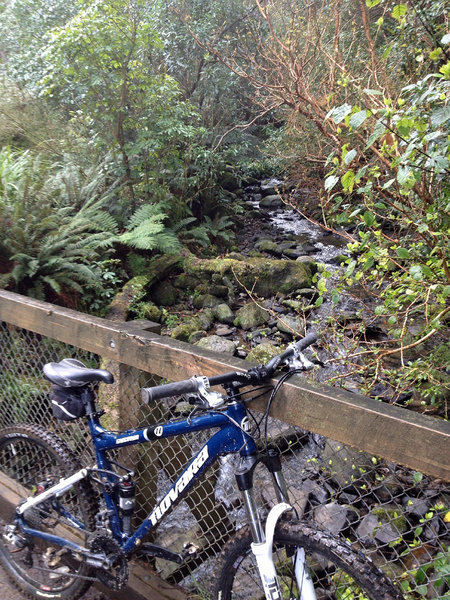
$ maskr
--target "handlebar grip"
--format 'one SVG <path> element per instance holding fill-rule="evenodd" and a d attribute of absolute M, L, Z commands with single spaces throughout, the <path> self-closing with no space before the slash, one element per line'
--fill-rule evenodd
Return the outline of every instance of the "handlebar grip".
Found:
<path fill-rule="evenodd" d="M 161 385 L 148 388 L 142 388 L 141 392 L 142 400 L 147 403 L 172 396 L 182 395 L 188 393 L 194 393 L 198 391 L 198 381 L 194 378 L 190 378 L 190 379 Z"/>
<path fill-rule="evenodd" d="M 313 332 L 308 333 L 303 339 L 299 340 L 295 345 L 299 352 L 305 349 L 309 346 L 316 342 L 318 338 L 317 334 Z"/>

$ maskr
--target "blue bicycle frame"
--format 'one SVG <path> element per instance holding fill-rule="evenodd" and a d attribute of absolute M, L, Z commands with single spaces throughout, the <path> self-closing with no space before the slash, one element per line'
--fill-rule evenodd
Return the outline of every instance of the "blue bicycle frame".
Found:
<path fill-rule="evenodd" d="M 219 428 L 194 456 L 163 498 L 132 535 L 128 535 L 123 532 L 118 507 L 112 494 L 107 491 L 103 484 L 103 497 L 109 514 L 112 533 L 126 555 L 131 553 L 140 543 L 144 537 L 189 490 L 195 482 L 215 461 L 219 455 L 239 452 L 243 458 L 257 456 L 257 449 L 253 438 L 246 433 L 244 429 L 248 419 L 245 407 L 239 403 L 232 403 L 220 412 L 210 412 L 196 417 L 164 422 L 139 429 L 134 429 L 119 433 L 115 433 L 105 429 L 100 424 L 98 414 L 94 411 L 89 415 L 88 422 L 93 442 L 98 472 L 111 484 L 117 481 L 117 476 L 112 473 L 114 467 L 107 455 L 108 451 L 129 446 L 147 443 L 157 440 L 209 429 Z M 85 549 L 73 542 L 58 536 L 30 528 L 25 522 L 21 514 L 16 517 L 24 532 L 67 548 L 86 553 Z M 61 483 L 48 488 L 41 496 L 51 498 L 57 496 L 60 490 L 64 491 L 68 488 Z M 74 482 L 88 476 L 90 469 L 82 469 Z M 82 525 L 65 513 L 74 526 L 79 529 L 84 529 Z M 31 505 L 39 504 L 39 496 L 31 498 Z"/>

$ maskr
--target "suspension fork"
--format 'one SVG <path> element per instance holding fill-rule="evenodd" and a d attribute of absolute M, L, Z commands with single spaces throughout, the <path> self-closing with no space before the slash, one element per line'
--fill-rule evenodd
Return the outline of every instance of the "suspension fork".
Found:
<path fill-rule="evenodd" d="M 235 475 L 238 487 L 241 492 L 253 540 L 251 548 L 255 557 L 265 594 L 267 600 L 282 600 L 282 594 L 273 560 L 273 541 L 276 525 L 283 513 L 291 510 L 286 482 L 282 470 L 279 452 L 269 448 L 268 454 L 243 457 Z M 253 479 L 254 471 L 259 462 L 263 462 L 271 474 L 278 503 L 271 510 L 267 518 L 265 531 L 263 528 L 253 490 Z M 291 558 L 301 600 L 316 600 L 316 596 L 306 563 L 304 548 L 296 548 Z"/>

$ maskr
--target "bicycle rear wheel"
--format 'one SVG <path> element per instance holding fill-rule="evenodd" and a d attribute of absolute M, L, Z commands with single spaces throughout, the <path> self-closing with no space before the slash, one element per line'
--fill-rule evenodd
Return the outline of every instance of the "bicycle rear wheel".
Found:
<path fill-rule="evenodd" d="M 352 551 L 350 547 L 327 533 L 313 529 L 306 524 L 298 522 L 280 523 L 275 533 L 274 546 L 274 560 L 282 593 L 282 600 L 300 600 L 302 592 L 298 588 L 294 575 L 293 559 L 295 548 L 304 548 L 309 573 L 312 579 L 317 600 L 402 600 L 403 596 L 370 560 Z M 254 557 L 250 545 L 252 541 L 249 531 L 245 528 L 238 533 L 223 550 L 216 572 L 216 582 L 213 594 L 214 600 L 264 600 L 265 597 Z"/>
<path fill-rule="evenodd" d="M 60 546 L 24 533 L 10 521 L 0 536 L 0 560 L 13 582 L 29 597 L 68 600 L 75 600 L 85 593 L 91 583 L 91 570 L 81 558 L 74 557 L 72 552 L 64 551 Z M 9 495 L 18 502 L 41 492 L 65 477 L 79 470 L 80 466 L 67 445 L 55 435 L 39 426 L 25 424 L 4 429 L 0 433 L 0 476 L 3 484 L 9 491 Z M 91 486 L 86 480 L 82 480 L 58 498 L 52 498 L 24 512 L 24 520 L 32 528 L 70 539 L 83 546 L 88 532 L 93 530 L 96 504 Z"/>

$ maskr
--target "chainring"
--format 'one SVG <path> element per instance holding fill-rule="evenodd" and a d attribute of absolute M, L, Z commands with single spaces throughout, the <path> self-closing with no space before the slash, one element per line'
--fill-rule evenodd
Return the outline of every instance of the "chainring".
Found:
<path fill-rule="evenodd" d="M 90 551 L 99 554 L 103 553 L 111 562 L 111 566 L 108 570 L 100 568 L 95 569 L 95 574 L 99 581 L 109 588 L 115 591 L 122 589 L 127 584 L 129 575 L 129 570 L 127 558 L 116 540 L 107 532 L 98 531 L 91 535 L 88 544 Z"/>

